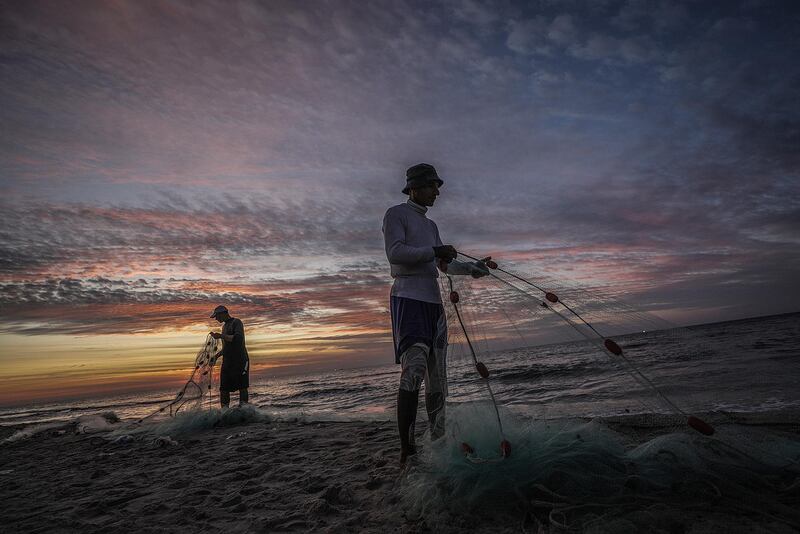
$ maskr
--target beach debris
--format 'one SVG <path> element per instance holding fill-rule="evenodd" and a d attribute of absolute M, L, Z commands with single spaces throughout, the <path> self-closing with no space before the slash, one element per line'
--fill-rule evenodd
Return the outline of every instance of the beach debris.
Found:
<path fill-rule="evenodd" d="M 114 444 L 117 445 L 126 445 L 131 443 L 135 441 L 135 438 L 129 434 L 124 434 L 119 436 L 111 442 Z"/>
<path fill-rule="evenodd" d="M 74 432 L 77 434 L 88 434 L 107 431 L 113 428 L 113 425 L 119 422 L 118 416 L 113 412 L 104 412 L 99 414 L 85 415 L 78 417 L 74 422 Z"/>
<path fill-rule="evenodd" d="M 178 442 L 174 440 L 169 436 L 159 436 L 152 441 L 152 444 L 159 447 L 168 447 L 177 446 Z"/>
<path fill-rule="evenodd" d="M 0 443 L 11 443 L 32 438 L 44 433 L 52 437 L 60 437 L 69 434 L 89 434 L 107 431 L 111 429 L 113 425 L 119 422 L 118 416 L 112 411 L 95 414 L 83 415 L 70 420 L 50 423 L 39 423 L 27 426 L 15 432 Z"/>

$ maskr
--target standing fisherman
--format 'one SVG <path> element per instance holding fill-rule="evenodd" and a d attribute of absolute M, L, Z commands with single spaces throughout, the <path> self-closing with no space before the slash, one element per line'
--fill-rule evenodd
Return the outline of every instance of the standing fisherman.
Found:
<path fill-rule="evenodd" d="M 223 358 L 220 374 L 220 403 L 223 408 L 228 407 L 230 403 L 230 392 L 239 390 L 239 406 L 248 402 L 249 373 L 249 358 L 245 343 L 244 327 L 241 320 L 230 316 L 228 310 L 225 306 L 220 305 L 215 308 L 210 317 L 223 324 L 221 333 L 210 332 L 210 335 L 216 339 L 222 339 L 223 343 L 221 354 Z"/>
<path fill-rule="evenodd" d="M 426 383 L 426 408 L 428 415 L 431 440 L 436 440 L 444 434 L 444 405 L 447 392 L 446 362 L 447 342 L 447 324 L 439 290 L 437 269 L 455 275 L 485 276 L 489 272 L 481 262 L 463 263 L 455 260 L 458 251 L 452 246 L 442 244 L 436 224 L 426 217 L 426 212 L 434 203 L 443 183 L 432 165 L 421 163 L 409 168 L 406 173 L 407 181 L 403 193 L 409 195 L 408 202 L 388 208 L 383 221 L 383 230 L 386 253 L 394 280 L 391 291 L 390 304 L 396 363 L 402 364 L 397 404 L 397 415 L 401 446 L 400 463 L 404 464 L 408 456 L 415 454 L 414 430 L 420 386 Z"/>

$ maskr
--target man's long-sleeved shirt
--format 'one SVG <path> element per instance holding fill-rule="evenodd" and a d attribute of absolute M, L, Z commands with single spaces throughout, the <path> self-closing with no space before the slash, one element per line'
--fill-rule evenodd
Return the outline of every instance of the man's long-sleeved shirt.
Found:
<path fill-rule="evenodd" d="M 234 336 L 231 341 L 227 341 L 223 340 L 223 347 L 222 351 L 223 359 L 223 364 L 238 365 L 249 359 L 245 343 L 245 337 L 243 324 L 241 320 L 236 318 L 231 318 L 224 323 L 221 334 Z"/>
<path fill-rule="evenodd" d="M 391 267 L 391 276 L 395 278 L 390 295 L 434 303 L 441 303 L 438 281 L 439 274 L 436 265 L 433 247 L 442 245 L 437 225 L 426 217 L 427 208 L 409 200 L 405 203 L 388 208 L 383 221 L 383 230 L 386 254 Z M 472 265 L 454 261 L 448 265 L 448 274 L 469 274 L 472 269 Z"/>

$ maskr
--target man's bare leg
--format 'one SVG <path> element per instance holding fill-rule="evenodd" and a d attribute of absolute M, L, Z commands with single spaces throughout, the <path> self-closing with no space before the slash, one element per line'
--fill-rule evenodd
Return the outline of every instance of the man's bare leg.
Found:
<path fill-rule="evenodd" d="M 408 457 L 415 454 L 414 434 L 420 388 L 426 374 L 428 347 L 421 343 L 410 346 L 401 356 L 401 362 L 402 366 L 397 403 L 397 411 L 398 427 L 401 444 L 400 464 L 404 464 Z"/>
<path fill-rule="evenodd" d="M 400 463 L 404 465 L 408 457 L 416 454 L 416 449 L 414 443 L 414 434 L 415 422 L 418 404 L 419 391 L 407 391 L 399 388 L 397 403 L 397 412 L 398 428 L 401 445 L 401 450 Z"/>
<path fill-rule="evenodd" d="M 241 406 L 248 403 L 249 396 L 248 394 L 248 390 L 249 389 L 245 388 L 239 390 L 239 405 Z"/>
<path fill-rule="evenodd" d="M 220 404 L 222 408 L 226 408 L 229 407 L 230 401 L 230 392 L 224 391 L 220 391 Z"/>

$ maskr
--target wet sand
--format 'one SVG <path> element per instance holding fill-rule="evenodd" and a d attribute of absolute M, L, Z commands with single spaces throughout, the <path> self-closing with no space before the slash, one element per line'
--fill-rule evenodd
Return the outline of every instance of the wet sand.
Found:
<path fill-rule="evenodd" d="M 560 532 L 531 510 L 511 501 L 465 518 L 455 514 L 433 527 L 424 513 L 412 512 L 403 499 L 405 473 L 399 468 L 396 432 L 394 422 L 313 422 L 293 420 L 244 423 L 195 431 L 182 437 L 157 436 L 146 433 L 128 435 L 117 430 L 93 430 L 74 424 L 46 429 L 34 435 L 0 444 L 0 514 L 3 532 L 349 532 Z M 724 523 L 732 531 L 752 531 L 761 519 L 743 512 L 742 517 L 715 517 L 713 524 L 702 520 L 675 525 L 664 532 L 711 532 Z M 617 418 L 606 421 L 609 427 L 629 438 L 631 444 L 652 438 L 664 429 L 636 418 Z M 800 439 L 800 417 L 781 415 L 740 416 L 740 424 L 763 425 Z M 765 532 L 791 532 L 795 530 L 777 521 L 765 526 Z M 0 440 L 9 437 L 14 428 L 0 431 Z M 124 423 L 108 425 L 113 429 Z"/>

